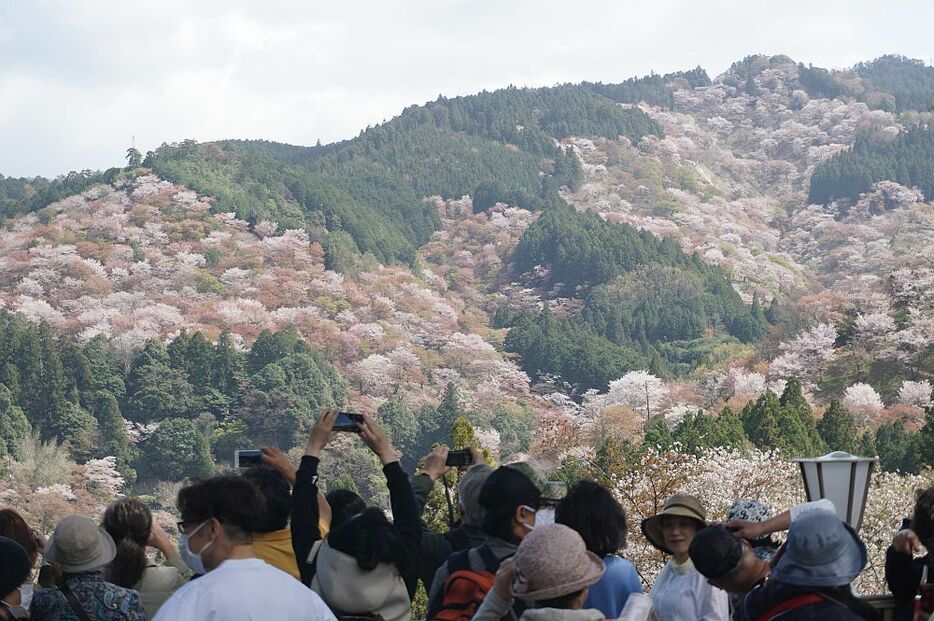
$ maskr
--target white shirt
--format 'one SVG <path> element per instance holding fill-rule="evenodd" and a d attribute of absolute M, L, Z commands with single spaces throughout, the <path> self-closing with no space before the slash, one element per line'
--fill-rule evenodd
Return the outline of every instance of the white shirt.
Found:
<path fill-rule="evenodd" d="M 652 609 L 659 621 L 727 621 L 729 617 L 729 609 L 728 596 L 726 592 L 709 584 L 702 574 L 696 570 L 690 560 L 681 565 L 671 559 L 664 567 L 656 579 L 651 591 Z"/>
<path fill-rule="evenodd" d="M 153 621 L 336 621 L 335 616 L 318 595 L 288 574 L 256 558 L 224 561 L 220 566 L 180 588 L 160 608 Z"/>

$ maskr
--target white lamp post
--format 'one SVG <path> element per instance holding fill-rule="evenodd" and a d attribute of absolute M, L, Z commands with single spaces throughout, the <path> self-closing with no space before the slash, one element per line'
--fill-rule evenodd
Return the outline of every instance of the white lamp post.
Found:
<path fill-rule="evenodd" d="M 858 457 L 842 451 L 835 451 L 821 457 L 794 460 L 799 464 L 808 501 L 812 501 L 826 498 L 833 501 L 838 517 L 859 532 L 868 494 L 871 475 L 878 458 Z"/>

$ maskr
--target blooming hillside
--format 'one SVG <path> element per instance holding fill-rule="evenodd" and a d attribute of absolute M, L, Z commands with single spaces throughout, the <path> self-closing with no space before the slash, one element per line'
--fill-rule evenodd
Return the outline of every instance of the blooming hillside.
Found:
<path fill-rule="evenodd" d="M 211 201 L 183 187 L 146 175 L 112 186 L 100 185 L 10 223 L 0 235 L 0 305 L 36 321 L 45 321 L 84 340 L 104 333 L 128 357 L 151 339 L 169 339 L 182 330 L 201 331 L 211 340 L 227 330 L 240 345 L 249 345 L 262 330 L 294 325 L 302 337 L 326 354 L 346 375 L 361 407 L 374 406 L 402 389 L 411 403 L 435 401 L 450 380 L 486 407 L 501 402 L 528 400 L 528 378 L 485 340 L 485 296 L 476 284 L 495 274 L 531 215 L 522 209 L 503 209 L 492 217 L 464 215 L 463 204 L 439 202 L 435 205 L 453 226 L 425 248 L 420 279 L 407 268 L 381 266 L 352 278 L 325 269 L 322 250 L 303 230 L 278 231 L 275 224 L 263 221 L 252 227 L 228 213 L 211 213 Z M 459 234 L 465 243 L 454 243 Z"/>

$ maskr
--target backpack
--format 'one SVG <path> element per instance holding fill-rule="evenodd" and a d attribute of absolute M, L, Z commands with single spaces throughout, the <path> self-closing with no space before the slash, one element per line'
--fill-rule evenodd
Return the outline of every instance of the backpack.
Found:
<path fill-rule="evenodd" d="M 460 528 L 455 528 L 457 529 L 450 530 L 443 535 L 444 539 L 451 545 L 452 550 L 456 552 L 459 551 L 464 550 L 470 547 L 470 543 L 467 534 L 463 532 Z"/>
<path fill-rule="evenodd" d="M 462 550 L 450 556 L 447 562 L 449 576 L 445 582 L 441 596 L 441 605 L 432 620 L 437 621 L 470 621 L 482 603 L 486 595 L 493 586 L 496 572 L 499 567 L 500 562 L 487 545 L 476 548 L 483 563 L 483 569 L 478 571 L 471 568 L 469 556 L 470 550 Z"/>

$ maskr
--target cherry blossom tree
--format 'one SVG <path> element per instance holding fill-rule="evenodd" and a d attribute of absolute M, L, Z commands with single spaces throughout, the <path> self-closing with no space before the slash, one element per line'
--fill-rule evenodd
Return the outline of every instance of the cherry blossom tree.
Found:
<path fill-rule="evenodd" d="M 821 381 L 823 373 L 829 363 L 835 359 L 837 353 L 834 348 L 834 344 L 837 338 L 837 332 L 834 326 L 828 323 L 819 323 L 791 340 L 780 345 L 781 355 L 774 359 L 770 366 L 770 376 L 787 379 L 793 377 L 809 381 L 814 380 Z"/>
<path fill-rule="evenodd" d="M 630 371 L 622 377 L 609 383 L 609 389 L 606 395 L 606 406 L 617 405 L 622 405 L 642 414 L 648 419 L 654 414 L 661 414 L 660 409 L 668 393 L 668 390 L 661 379 L 645 370 Z"/>
<path fill-rule="evenodd" d="M 929 380 L 924 380 L 920 381 L 904 381 L 901 386 L 898 392 L 898 396 L 899 402 L 910 406 L 922 408 L 929 408 L 932 404 L 932 386 Z"/>
<path fill-rule="evenodd" d="M 846 408 L 856 417 L 859 424 L 865 424 L 871 421 L 883 411 L 884 405 L 880 396 L 873 387 L 865 383 L 856 383 L 847 388 L 844 393 L 844 397 L 843 401 Z"/>

